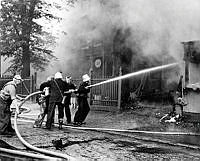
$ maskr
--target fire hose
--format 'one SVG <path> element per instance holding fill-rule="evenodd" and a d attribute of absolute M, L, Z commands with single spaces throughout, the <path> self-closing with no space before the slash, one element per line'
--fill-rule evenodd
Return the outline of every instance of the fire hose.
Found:
<path fill-rule="evenodd" d="M 199 133 L 185 132 L 170 132 L 152 131 L 145 131 L 135 130 L 121 129 L 105 128 L 101 128 L 83 127 L 78 127 L 68 126 L 64 125 L 64 127 L 73 129 L 82 130 L 101 131 L 120 132 L 120 133 L 122 132 L 140 134 L 147 134 L 168 135 L 185 135 L 196 136 L 200 136 L 200 134 Z M 71 160 L 75 160 L 76 159 L 72 157 L 65 154 L 58 153 L 42 149 L 35 147 L 31 145 L 22 138 L 18 130 L 17 125 L 17 118 L 18 114 L 16 113 L 15 112 L 14 124 L 15 130 L 18 137 L 23 144 L 27 147 L 33 150 L 44 154 L 51 155 L 58 157 L 67 159 Z M 20 107 L 31 97 L 35 95 L 43 93 L 40 91 L 38 92 L 33 93 L 29 95 L 25 98 L 25 100 L 18 106 Z M 186 147 L 195 148 L 195 149 L 200 147 L 192 146 L 186 146 Z M 180 145 L 178 146 L 183 146 L 185 147 L 185 145 Z"/>
<path fill-rule="evenodd" d="M 200 136 L 200 134 L 199 133 L 185 132 L 168 132 L 152 131 L 146 131 L 134 130 L 118 129 L 103 128 L 99 128 L 85 127 L 80 127 L 66 126 L 66 127 L 74 129 L 86 130 L 90 130 L 105 131 L 109 131 L 122 132 L 139 133 L 150 134 L 154 134 L 171 135 L 185 135 Z M 20 102 L 22 103 L 18 106 L 20 107 L 31 97 L 35 95 L 43 93 L 40 91 L 37 92 L 35 92 L 27 96 L 23 102 Z M 15 117 L 14 122 L 15 120 L 14 124 L 15 123 L 14 125 L 18 133 L 16 133 L 20 135 L 17 128 L 17 113 L 15 113 Z M 64 93 L 70 93 L 73 91 L 67 91 Z"/>
<path fill-rule="evenodd" d="M 18 129 L 17 122 L 18 114 L 19 113 L 15 112 L 14 123 L 15 133 L 16 131 L 17 136 L 19 139 L 23 144 L 24 145 L 32 150 L 36 151 L 37 152 L 42 153 L 44 154 L 53 156 L 66 159 L 71 161 L 78 160 L 73 157 L 69 156 L 69 155 L 56 152 L 50 151 L 44 149 L 38 148 L 34 146 L 33 146 L 23 139 L 23 138 L 20 133 Z M 35 92 L 29 95 L 19 104 L 19 108 L 31 97 L 35 95 L 43 93 L 42 91 L 37 91 L 39 92 Z"/>

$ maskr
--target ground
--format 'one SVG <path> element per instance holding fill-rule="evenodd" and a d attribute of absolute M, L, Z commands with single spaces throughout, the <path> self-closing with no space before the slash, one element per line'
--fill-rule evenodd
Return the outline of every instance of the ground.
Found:
<path fill-rule="evenodd" d="M 86 125 L 82 125 L 85 127 L 115 129 L 115 131 L 101 131 L 73 129 L 64 127 L 62 130 L 58 130 L 56 125 L 51 131 L 40 128 L 33 128 L 33 122 L 24 122 L 18 121 L 18 128 L 23 138 L 28 142 L 36 147 L 43 148 L 72 156 L 81 160 L 114 160 L 132 160 L 146 161 L 161 160 L 200 160 L 198 145 L 199 144 L 199 136 L 192 136 L 193 138 L 183 135 L 161 135 L 145 133 L 136 133 L 132 130 L 141 130 L 159 132 L 192 132 L 199 135 L 198 129 L 190 123 L 179 124 L 161 123 L 159 121 L 162 116 L 170 111 L 171 107 L 168 105 L 142 102 L 139 106 L 132 107 L 125 111 L 112 111 L 112 112 L 99 109 L 100 110 L 91 110 L 86 120 Z M 39 105 L 29 102 L 23 106 L 30 108 L 31 112 L 20 115 L 22 117 L 36 118 L 39 112 Z M 15 147 L 25 150 L 24 146 L 19 141 L 18 137 L 9 137 L 1 136 L 1 139 Z M 54 140 L 58 140 L 62 139 L 62 147 L 57 150 L 52 142 Z M 129 133 L 125 132 L 117 132 L 116 129 L 126 130 L 130 130 Z M 190 148 L 187 147 L 186 143 L 190 143 Z M 73 115 L 76 109 L 72 109 Z"/>

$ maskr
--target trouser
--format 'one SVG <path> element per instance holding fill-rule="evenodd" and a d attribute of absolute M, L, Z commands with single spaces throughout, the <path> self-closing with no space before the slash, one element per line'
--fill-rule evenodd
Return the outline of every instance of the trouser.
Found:
<path fill-rule="evenodd" d="M 54 118 L 56 104 L 58 107 L 58 120 L 63 120 L 64 115 L 63 111 L 64 105 L 60 102 L 50 102 L 49 105 L 48 109 L 47 118 L 46 127 L 50 129 L 54 120 L 53 120 Z"/>
<path fill-rule="evenodd" d="M 46 115 L 47 113 L 48 115 L 48 105 L 46 100 L 44 101 L 40 104 L 40 108 L 41 112 L 38 116 L 39 117 L 35 120 L 34 124 L 34 127 L 41 127 L 43 121 Z"/>
<path fill-rule="evenodd" d="M 76 113 L 74 118 L 74 122 L 82 122 L 80 123 L 84 122 L 84 121 L 86 118 L 90 110 L 90 108 L 86 97 L 79 97 L 78 100 L 78 109 Z"/>
<path fill-rule="evenodd" d="M 65 105 L 64 110 L 65 108 L 65 114 L 67 121 L 67 123 L 71 123 L 71 117 L 70 104 L 70 97 L 66 97 L 64 107 Z"/>
<path fill-rule="evenodd" d="M 11 119 L 11 115 L 10 106 L 11 102 L 7 102 L 3 100 L 2 99 L 0 96 L 0 133 L 3 133 L 10 130 L 11 128 L 12 130 Z"/>

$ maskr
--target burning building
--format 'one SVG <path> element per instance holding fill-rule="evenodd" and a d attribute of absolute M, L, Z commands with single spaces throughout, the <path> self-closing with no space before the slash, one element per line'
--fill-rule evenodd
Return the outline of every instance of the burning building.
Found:
<path fill-rule="evenodd" d="M 75 40 L 71 44 L 75 50 L 71 54 L 75 61 L 70 58 L 68 62 L 65 62 L 67 72 L 72 73 L 72 78 L 80 78 L 81 75 L 87 72 L 92 72 L 92 76 L 93 84 L 111 78 L 149 68 L 171 63 L 175 61 L 175 57 L 179 57 L 179 46 L 182 46 L 178 41 L 183 39 L 181 36 L 179 39 L 179 33 L 183 33 L 178 25 L 175 31 L 172 22 L 177 22 L 174 13 L 171 16 L 166 8 L 167 3 L 160 3 L 161 7 L 157 8 L 158 3 L 153 3 L 142 1 L 141 3 L 132 1 L 93 1 L 89 0 L 81 3 L 80 7 L 76 10 L 75 15 L 72 20 L 74 20 L 67 25 L 71 26 L 71 35 L 69 43 Z M 164 100 L 164 95 L 177 86 L 180 74 L 178 66 L 177 68 L 169 69 L 145 74 L 132 78 L 122 80 L 121 95 L 122 100 L 125 102 L 136 95 L 142 98 Z M 118 96 L 114 93 L 118 93 L 118 83 L 110 85 L 107 85 L 98 89 L 92 89 L 91 98 L 100 102 L 104 102 L 109 100 L 116 102 Z M 143 11 L 144 3 L 147 9 Z M 169 9 L 172 9 L 170 2 L 169 4 Z M 112 85 L 113 89 L 109 90 Z"/>
<path fill-rule="evenodd" d="M 191 41 L 187 42 L 183 42 L 184 52 L 184 62 L 185 60 L 184 68 L 185 69 L 184 76 L 185 80 L 184 93 L 184 98 L 186 99 L 187 105 L 188 106 L 184 106 L 183 110 L 186 114 L 189 113 L 190 113 L 190 115 L 189 115 L 194 122 L 195 119 L 198 123 L 199 121 L 199 117 L 200 109 L 199 104 L 200 104 L 199 100 L 200 94 L 200 41 Z M 191 117 L 191 114 L 192 114 L 193 117 Z"/>
<path fill-rule="evenodd" d="M 131 30 L 128 28 L 124 30 L 120 29 L 113 29 L 113 34 L 111 34 L 112 37 L 108 39 L 94 40 L 83 44 L 79 51 L 79 55 L 81 55 L 83 63 L 79 63 L 77 68 L 80 70 L 83 69 L 82 73 L 86 71 L 92 71 L 92 76 L 93 84 L 111 78 L 119 76 L 120 74 L 123 75 L 145 69 L 170 63 L 175 62 L 175 59 L 167 53 L 167 51 L 158 55 L 152 55 L 151 58 L 144 56 L 136 44 L 135 48 L 130 45 L 127 40 L 131 34 Z M 121 81 L 121 99 L 122 103 L 128 103 L 134 97 L 138 97 L 146 99 L 155 100 L 164 100 L 170 90 L 172 90 L 177 87 L 179 76 L 179 67 L 171 69 L 144 74 L 136 77 L 125 79 Z M 92 102 L 106 102 L 110 101 L 117 102 L 118 98 L 119 87 L 117 83 L 115 84 L 105 85 L 101 87 L 97 87 L 93 88 L 91 93 Z M 175 80 L 177 81 L 169 81 L 172 77 L 176 77 Z M 82 67 L 84 62 L 84 68 Z M 108 104 L 112 106 L 114 104 Z"/>

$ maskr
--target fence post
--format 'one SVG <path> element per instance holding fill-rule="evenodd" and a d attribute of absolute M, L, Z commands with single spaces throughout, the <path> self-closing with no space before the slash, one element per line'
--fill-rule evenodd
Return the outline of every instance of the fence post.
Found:
<path fill-rule="evenodd" d="M 31 75 L 30 78 L 30 93 L 33 93 L 33 75 Z"/>
<path fill-rule="evenodd" d="M 23 94 L 23 82 L 20 82 L 20 93 Z"/>
<path fill-rule="evenodd" d="M 30 78 L 29 82 L 30 80 L 30 94 L 33 93 L 33 75 L 31 75 Z M 31 96 L 31 101 L 33 101 L 33 98 Z"/>
<path fill-rule="evenodd" d="M 35 92 L 36 91 L 36 87 L 37 77 L 37 72 L 34 72 L 34 75 L 31 76 L 31 81 L 30 79 L 31 83 L 31 88 L 32 90 L 30 91 Z M 34 96 L 33 98 L 32 96 L 31 101 L 35 101 L 36 100 Z"/>
<path fill-rule="evenodd" d="M 118 106 L 117 105 L 119 111 L 121 108 L 121 91 L 122 81 L 123 80 L 119 79 L 118 84 L 118 100 L 117 104 Z M 119 76 L 123 75 L 122 74 L 122 70 L 120 66 L 119 71 Z"/>
<path fill-rule="evenodd" d="M 34 92 L 35 92 L 37 88 L 37 72 L 35 72 L 34 75 L 34 79 L 33 88 L 34 86 L 33 91 Z"/>
<path fill-rule="evenodd" d="M 91 67 L 89 71 L 90 78 L 90 82 L 92 85 L 93 73 L 93 69 Z M 90 105 L 92 105 L 92 93 L 90 89 L 90 93 L 89 100 Z"/>

